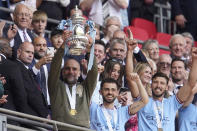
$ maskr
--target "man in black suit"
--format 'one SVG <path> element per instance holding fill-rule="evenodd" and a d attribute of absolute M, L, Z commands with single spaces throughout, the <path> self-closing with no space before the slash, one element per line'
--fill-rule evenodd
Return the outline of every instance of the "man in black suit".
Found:
<path fill-rule="evenodd" d="M 24 43 L 20 44 L 19 48 L 17 51 L 17 58 L 16 63 L 19 67 L 22 74 L 24 87 L 25 89 L 25 94 L 28 96 L 24 99 L 27 99 L 28 103 L 28 105 L 30 108 L 29 110 L 30 114 L 41 117 L 47 117 L 48 113 L 47 107 L 44 101 L 44 98 L 41 92 L 40 88 L 34 79 L 32 74 L 30 70 L 29 69 L 28 65 L 31 64 L 34 57 L 34 46 L 29 42 L 22 42 Z"/>
<path fill-rule="evenodd" d="M 7 109 L 16 111 L 25 112 L 27 109 L 27 104 L 25 90 L 23 84 L 22 75 L 19 69 L 14 62 L 11 61 L 6 58 L 11 57 L 12 53 L 12 50 L 10 46 L 9 45 L 9 41 L 5 39 L 1 38 L 0 39 L 0 74 L 5 77 L 6 82 L 4 86 L 4 90 L 5 90 L 4 94 L 7 95 L 8 95 L 7 100 L 7 102 L 1 105 L 2 108 L 6 108 Z"/>
<path fill-rule="evenodd" d="M 13 49 L 13 58 L 16 59 L 17 49 L 18 49 L 20 44 L 25 41 L 32 42 L 33 38 L 33 36 L 31 32 L 28 28 L 30 23 L 31 23 L 31 16 L 30 9 L 26 6 L 22 4 L 18 4 L 15 8 L 15 9 L 13 13 L 13 17 L 15 25 L 12 25 L 8 27 L 7 24 L 3 30 L 4 36 L 10 40 L 10 45 Z"/>

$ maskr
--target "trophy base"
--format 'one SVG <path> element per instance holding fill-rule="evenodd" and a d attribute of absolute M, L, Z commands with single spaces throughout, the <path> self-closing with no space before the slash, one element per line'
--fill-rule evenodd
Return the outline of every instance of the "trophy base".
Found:
<path fill-rule="evenodd" d="M 71 49 L 69 50 L 69 54 L 74 55 L 80 55 L 84 54 L 85 51 L 83 49 L 79 48 L 74 48 L 76 49 Z"/>

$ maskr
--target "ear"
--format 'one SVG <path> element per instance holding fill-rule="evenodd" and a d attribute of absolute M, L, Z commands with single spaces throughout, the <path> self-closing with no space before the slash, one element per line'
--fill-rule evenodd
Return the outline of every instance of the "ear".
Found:
<path fill-rule="evenodd" d="M 21 49 L 18 49 L 17 52 L 17 57 L 18 59 L 21 53 Z"/>

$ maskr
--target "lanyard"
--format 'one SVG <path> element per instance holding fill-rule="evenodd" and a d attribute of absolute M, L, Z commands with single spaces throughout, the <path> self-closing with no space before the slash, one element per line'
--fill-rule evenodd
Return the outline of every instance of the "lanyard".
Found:
<path fill-rule="evenodd" d="M 76 86 L 77 88 L 76 83 L 72 88 L 72 97 L 70 91 L 67 84 L 65 84 L 66 88 L 66 93 L 67 91 L 68 98 L 70 105 L 71 109 L 75 109 L 76 103 Z"/>
<path fill-rule="evenodd" d="M 157 126 L 158 128 L 162 128 L 163 112 L 163 99 L 162 101 L 161 114 L 161 118 L 160 120 L 159 113 L 159 109 L 157 105 L 156 107 L 156 101 L 153 102 L 154 106 L 154 110 L 156 117 Z"/>
<path fill-rule="evenodd" d="M 113 130 L 111 122 L 112 116 L 107 112 L 106 108 L 102 105 L 102 110 L 107 121 L 107 124 L 109 131 L 115 131 Z M 113 113 L 114 119 L 115 128 L 114 129 L 116 129 L 117 120 L 118 118 L 117 113 L 117 109 L 114 107 Z"/>

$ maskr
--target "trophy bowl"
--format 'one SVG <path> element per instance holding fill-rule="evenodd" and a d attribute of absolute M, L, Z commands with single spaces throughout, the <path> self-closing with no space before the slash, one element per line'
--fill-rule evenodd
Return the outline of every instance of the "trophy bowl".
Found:
<path fill-rule="evenodd" d="M 75 9 L 75 13 L 71 16 L 71 19 L 66 20 L 62 20 L 60 24 L 58 25 L 58 29 L 64 30 L 68 30 L 72 31 L 72 35 L 65 41 L 69 48 L 69 52 L 68 53 L 72 55 L 81 55 L 85 53 L 87 45 L 89 44 L 88 38 L 87 37 L 85 31 L 86 26 L 90 26 L 86 24 L 86 20 L 85 19 L 82 15 L 82 14 L 78 9 L 76 5 Z"/>

